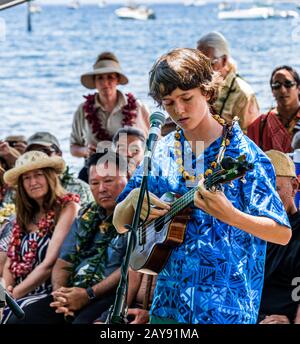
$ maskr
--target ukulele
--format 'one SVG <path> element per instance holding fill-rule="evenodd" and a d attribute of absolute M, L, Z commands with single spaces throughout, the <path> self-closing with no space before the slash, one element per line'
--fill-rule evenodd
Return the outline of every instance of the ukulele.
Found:
<path fill-rule="evenodd" d="M 162 270 L 173 249 L 183 243 L 186 231 L 187 224 L 190 218 L 191 207 L 189 208 L 193 203 L 194 197 L 194 193 L 198 190 L 198 186 L 192 189 L 172 203 L 171 207 L 167 214 L 150 221 L 142 226 L 138 227 L 136 234 L 136 242 L 130 258 L 130 265 L 133 270 L 149 274 L 157 274 Z M 245 182 L 244 176 L 246 172 L 253 169 L 253 163 L 248 163 L 245 159 L 245 155 L 242 155 L 236 159 L 229 157 L 225 157 L 213 173 L 205 177 L 204 185 L 207 190 L 214 191 L 222 189 L 222 184 L 228 183 L 235 179 L 242 178 L 240 181 Z M 174 194 L 169 192 L 167 196 L 172 195 L 174 200 Z M 165 198 L 166 193 L 161 199 Z"/>

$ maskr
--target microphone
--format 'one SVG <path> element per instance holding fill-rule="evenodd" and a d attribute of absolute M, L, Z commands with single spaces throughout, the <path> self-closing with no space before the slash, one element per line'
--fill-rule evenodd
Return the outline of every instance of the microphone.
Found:
<path fill-rule="evenodd" d="M 147 151 L 149 152 L 153 152 L 155 146 L 161 132 L 161 127 L 165 124 L 166 120 L 166 118 L 164 114 L 160 112 L 156 112 L 152 113 L 150 117 L 150 128 L 148 138 L 146 143 Z"/>
<path fill-rule="evenodd" d="M 11 297 L 0 283 L 0 293 L 1 297 L 0 302 L 1 300 L 4 304 L 4 296 L 2 301 L 2 296 L 5 295 L 5 299 L 6 303 L 14 314 L 18 319 L 22 319 L 25 317 L 25 313 L 22 309 L 12 297 Z"/>

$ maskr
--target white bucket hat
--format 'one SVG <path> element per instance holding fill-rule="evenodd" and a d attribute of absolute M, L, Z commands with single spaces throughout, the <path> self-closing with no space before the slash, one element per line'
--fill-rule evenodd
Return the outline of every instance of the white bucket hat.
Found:
<path fill-rule="evenodd" d="M 128 79 L 122 70 L 120 65 L 116 57 L 112 54 L 115 58 L 115 60 L 109 59 L 110 58 L 105 58 L 101 59 L 101 54 L 98 58 L 96 62 L 93 67 L 93 71 L 86 73 L 81 76 L 81 81 L 82 85 L 89 89 L 95 89 L 95 83 L 94 76 L 96 75 L 110 73 L 117 73 L 119 76 L 119 83 L 123 85 L 124 85 L 128 83 Z"/>
<path fill-rule="evenodd" d="M 63 159 L 58 156 L 50 157 L 46 154 L 42 152 L 38 151 L 29 151 L 20 156 L 16 161 L 15 167 L 9 170 L 5 173 L 3 177 L 5 182 L 9 185 L 13 186 L 17 185 L 19 177 L 23 174 L 30 171 L 37 169 L 48 168 L 53 168 L 57 174 L 61 174 L 65 169 L 65 163 Z"/>

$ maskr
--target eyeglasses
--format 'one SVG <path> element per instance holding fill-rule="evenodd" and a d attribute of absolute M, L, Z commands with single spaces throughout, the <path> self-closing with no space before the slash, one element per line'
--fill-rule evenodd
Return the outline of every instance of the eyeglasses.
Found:
<path fill-rule="evenodd" d="M 283 86 L 287 89 L 289 89 L 296 85 L 296 82 L 294 82 L 290 80 L 285 80 L 284 83 L 278 82 L 272 83 L 271 86 L 272 90 L 278 90 Z"/>

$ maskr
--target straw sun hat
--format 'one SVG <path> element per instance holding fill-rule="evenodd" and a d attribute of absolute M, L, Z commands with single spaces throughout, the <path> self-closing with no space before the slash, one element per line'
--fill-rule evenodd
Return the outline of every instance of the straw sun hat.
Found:
<path fill-rule="evenodd" d="M 276 150 L 270 150 L 264 153 L 270 158 L 271 162 L 275 169 L 275 172 L 276 176 L 281 177 L 296 177 L 295 165 L 293 161 L 288 155 Z"/>
<path fill-rule="evenodd" d="M 65 168 L 65 163 L 62 158 L 57 156 L 51 157 L 44 153 L 39 151 L 29 151 L 22 155 L 16 160 L 15 167 L 5 172 L 4 177 L 4 181 L 9 185 L 17 185 L 19 177 L 23 174 L 30 171 L 37 169 L 48 168 L 53 168 L 59 175 L 63 172 Z"/>
<path fill-rule="evenodd" d="M 124 85 L 128 83 L 128 79 L 122 70 L 118 60 L 114 54 L 107 52 L 108 53 L 103 53 L 99 55 L 93 67 L 93 71 L 86 73 L 81 76 L 81 81 L 82 85 L 89 89 L 96 89 L 95 82 L 95 75 L 110 73 L 117 73 L 119 76 L 119 84 Z"/>

